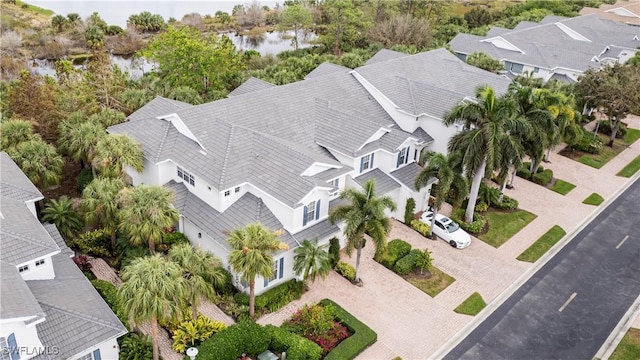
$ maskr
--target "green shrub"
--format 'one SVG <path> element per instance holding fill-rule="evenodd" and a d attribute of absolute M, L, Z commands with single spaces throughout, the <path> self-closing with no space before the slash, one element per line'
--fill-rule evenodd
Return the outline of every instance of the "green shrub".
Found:
<path fill-rule="evenodd" d="M 261 309 L 270 312 L 275 312 L 292 301 L 301 298 L 304 287 L 304 282 L 292 279 L 277 286 L 265 292 L 260 295 L 256 296 L 255 303 L 256 309 Z"/>
<path fill-rule="evenodd" d="M 481 232 L 484 228 L 487 221 L 485 217 L 478 213 L 474 211 L 474 222 L 468 223 L 463 220 L 465 215 L 465 209 L 458 209 L 451 214 L 450 218 L 460 225 L 460 227 L 467 232 L 475 234 Z"/>
<path fill-rule="evenodd" d="M 270 334 L 259 325 L 250 321 L 242 321 L 226 328 L 202 343 L 198 349 L 199 353 L 198 357 L 202 359 L 231 360 L 236 360 L 244 353 L 248 355 L 256 356 L 267 350 L 271 341 Z"/>
<path fill-rule="evenodd" d="M 416 267 L 420 269 L 422 274 L 423 271 L 428 270 L 431 268 L 432 264 L 431 252 L 426 248 L 424 250 L 420 250 L 416 249 L 412 250 L 413 253 L 415 250 L 415 259 Z"/>
<path fill-rule="evenodd" d="M 544 170 L 544 171 L 534 174 L 532 178 L 532 181 L 537 184 L 545 186 L 546 185 L 552 181 L 553 177 L 553 171 L 549 169 Z"/>
<path fill-rule="evenodd" d="M 306 305 L 301 309 L 295 312 L 282 326 L 282 328 L 302 336 L 312 341 L 321 347 L 323 354 L 330 352 L 338 343 L 349 336 L 348 329 L 335 320 L 335 308 L 331 305 L 324 306 L 319 304 L 310 305 Z"/>
<path fill-rule="evenodd" d="M 223 274 L 224 278 L 224 280 L 221 285 L 220 283 L 219 285 L 215 284 L 214 285 L 215 290 L 218 295 L 230 294 L 233 293 L 233 289 L 234 289 L 232 276 L 229 271 L 221 267 L 220 266 L 219 271 Z"/>
<path fill-rule="evenodd" d="M 270 334 L 271 340 L 270 349 L 277 352 L 287 352 L 287 359 L 296 360 L 319 360 L 322 355 L 322 349 L 315 343 L 303 337 L 273 325 L 265 325 L 265 331 Z"/>
<path fill-rule="evenodd" d="M 425 237 L 429 235 L 430 227 L 428 224 L 426 224 L 419 220 L 418 220 L 413 219 L 411 223 L 411 228 L 415 230 L 421 234 Z"/>
<path fill-rule="evenodd" d="M 489 206 L 486 202 L 482 201 L 480 201 L 476 204 L 475 209 L 475 211 L 478 212 L 484 212 L 488 210 Z"/>
<path fill-rule="evenodd" d="M 609 120 L 601 120 L 599 123 L 598 130 L 600 133 L 611 136 L 612 130 L 611 124 Z M 624 137 L 627 133 L 628 132 L 626 124 L 625 124 L 621 122 L 618 130 L 616 134 L 616 138 L 624 138 Z"/>
<path fill-rule="evenodd" d="M 529 179 L 531 177 L 531 173 L 528 166 L 525 166 L 523 163 L 523 166 L 518 169 L 516 173 L 517 176 L 525 179 Z"/>
<path fill-rule="evenodd" d="M 153 350 L 151 338 L 148 336 L 135 333 L 129 333 L 117 339 L 120 347 L 119 354 L 119 360 L 144 360 L 151 359 Z"/>
<path fill-rule="evenodd" d="M 518 208 L 519 204 L 517 200 L 506 195 L 503 195 L 503 196 L 502 200 L 492 205 L 494 207 L 501 210 L 514 210 Z"/>
<path fill-rule="evenodd" d="M 329 250 L 328 250 L 330 257 L 331 264 L 332 268 L 335 268 L 340 258 L 340 246 L 339 239 L 335 237 L 334 237 L 330 239 L 329 244 Z"/>
<path fill-rule="evenodd" d="M 600 137 L 596 136 L 585 130 L 584 129 L 583 133 L 575 143 L 570 144 L 570 147 L 587 153 L 594 154 L 598 154 L 602 151 L 604 144 Z"/>
<path fill-rule="evenodd" d="M 347 279 L 351 281 L 355 281 L 355 268 L 349 264 L 344 262 L 338 262 L 338 263 L 335 268 L 336 271 L 341 275 Z"/>
<path fill-rule="evenodd" d="M 86 232 L 79 235 L 70 242 L 70 246 L 78 248 L 83 254 L 86 254 L 101 257 L 107 257 L 111 255 L 111 253 L 108 249 L 110 242 L 110 234 L 103 229 L 94 230 Z"/>
<path fill-rule="evenodd" d="M 119 319 L 126 328 L 129 329 L 128 319 L 123 308 L 121 307 L 118 295 L 117 288 L 113 284 L 109 282 L 104 280 L 97 279 L 95 280 L 91 280 L 91 283 L 100 295 L 109 306 Z"/>
<path fill-rule="evenodd" d="M 180 353 L 184 353 L 186 349 L 193 346 L 197 346 L 204 341 L 208 339 L 215 334 L 226 328 L 225 324 L 219 321 L 214 321 L 203 315 L 199 315 L 195 321 L 193 319 L 181 322 L 177 328 L 173 333 L 172 340 L 173 340 L 172 349 Z"/>
<path fill-rule="evenodd" d="M 419 255 L 415 253 L 421 250 L 413 249 L 407 255 L 402 258 L 398 260 L 394 267 L 394 271 L 399 275 L 407 275 L 417 268 L 416 261 L 417 257 Z"/>
<path fill-rule="evenodd" d="M 407 224 L 411 224 L 412 220 L 414 220 L 415 202 L 414 198 L 409 197 L 411 198 L 408 198 L 406 203 L 404 217 L 404 223 Z"/>
<path fill-rule="evenodd" d="M 339 344 L 330 352 L 326 355 L 325 360 L 338 360 L 353 359 L 368 347 L 377 341 L 377 334 L 370 328 L 334 302 L 328 299 L 323 299 L 319 303 L 324 306 L 331 305 L 335 307 L 335 315 L 339 322 L 346 326 L 352 335 L 344 340 Z"/>
<path fill-rule="evenodd" d="M 184 233 L 177 231 L 172 232 L 163 234 L 163 236 L 162 243 L 167 245 L 170 247 L 181 244 L 186 243 L 190 243 L 189 240 Z"/>
<path fill-rule="evenodd" d="M 85 169 L 81 170 L 77 177 L 76 181 L 77 189 L 80 193 L 82 193 L 85 187 L 93 180 L 93 176 L 92 171 L 91 169 Z"/>
<path fill-rule="evenodd" d="M 387 250 L 385 254 L 382 258 L 380 262 L 382 265 L 390 269 L 392 269 L 396 262 L 403 257 L 409 253 L 411 249 L 411 245 L 405 241 L 399 239 L 395 239 L 390 241 L 387 245 Z"/>
<path fill-rule="evenodd" d="M 239 292 L 233 295 L 234 301 L 239 305 L 249 306 L 249 295 L 244 293 L 245 292 Z"/>

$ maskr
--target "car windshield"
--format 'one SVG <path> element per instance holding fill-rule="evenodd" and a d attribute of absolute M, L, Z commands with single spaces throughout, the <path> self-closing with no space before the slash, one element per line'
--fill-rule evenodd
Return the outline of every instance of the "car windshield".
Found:
<path fill-rule="evenodd" d="M 447 218 L 443 219 L 442 218 L 443 226 L 444 224 L 448 233 L 452 233 L 458 230 L 459 229 L 459 225 L 451 220 Z"/>

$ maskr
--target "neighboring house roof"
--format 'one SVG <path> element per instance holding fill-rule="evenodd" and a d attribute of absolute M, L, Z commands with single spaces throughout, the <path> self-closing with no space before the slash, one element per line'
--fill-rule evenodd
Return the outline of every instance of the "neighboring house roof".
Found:
<path fill-rule="evenodd" d="M 294 234 L 293 235 L 300 244 L 305 240 L 311 241 L 315 239 L 322 239 L 327 237 L 331 235 L 339 233 L 340 229 L 337 225 L 333 225 L 327 218 L 321 221 Z"/>
<path fill-rule="evenodd" d="M 325 76 L 329 74 L 338 73 L 347 73 L 352 70 L 346 67 L 328 62 L 324 62 L 317 67 L 304 77 L 308 79 L 321 76 Z"/>
<path fill-rule="evenodd" d="M 247 192 L 222 213 L 217 211 L 189 191 L 184 184 L 171 181 L 165 187 L 174 190 L 176 197 L 175 205 L 180 214 L 211 236 L 223 248 L 227 251 L 232 250 L 226 240 L 228 232 L 250 223 L 259 222 L 268 228 L 274 230 L 279 230 L 285 228 L 264 203 L 261 199 Z M 280 239 L 292 249 L 300 245 L 295 238 L 285 230 Z"/>
<path fill-rule="evenodd" d="M 60 252 L 60 248 L 22 201 L 15 200 L 11 198 L 3 196 L 0 200 L 0 213 L 3 215 L 0 218 L 0 260 L 14 266 L 20 264 L 34 260 L 45 256 Z"/>
<path fill-rule="evenodd" d="M 637 26 L 640 25 L 640 0 L 620 0 L 613 4 L 601 4 L 599 8 L 585 7 L 580 11 L 580 15 L 586 15 L 595 13 L 604 18 L 615 21 Z"/>
<path fill-rule="evenodd" d="M 190 104 L 174 100 L 158 96 L 155 97 L 155 98 L 136 111 L 127 118 L 130 120 L 139 120 L 147 118 L 170 114 L 175 112 L 180 109 L 191 107 L 192 105 Z"/>
<path fill-rule="evenodd" d="M 368 60 L 365 64 L 365 66 L 387 61 L 404 57 L 411 55 L 403 53 L 387 49 L 381 49 Z"/>
<path fill-rule="evenodd" d="M 525 22 L 508 32 L 501 31 L 498 38 L 494 34 L 483 37 L 469 34 L 459 34 L 449 43 L 452 49 L 459 53 L 469 54 L 476 52 L 484 52 L 496 59 L 543 68 L 554 69 L 559 67 L 583 72 L 589 68 L 599 68 L 601 64 L 591 59 L 599 56 L 609 46 L 615 46 L 634 49 L 640 46 L 640 41 L 634 39 L 638 34 L 638 28 L 614 22 L 593 14 L 571 18 L 566 18 L 554 16 L 547 16 L 539 23 Z M 500 42 L 505 45 L 494 45 L 493 41 Z"/>
<path fill-rule="evenodd" d="M 410 163 L 405 166 L 390 173 L 392 177 L 404 185 L 413 190 L 415 189 L 415 180 L 422 169 L 417 163 Z M 435 181 L 435 179 L 432 179 L 431 183 Z"/>
<path fill-rule="evenodd" d="M 413 115 L 427 114 L 437 118 L 442 118 L 446 112 L 466 97 L 475 97 L 475 90 L 478 85 L 486 84 L 491 86 L 499 93 L 506 93 L 510 81 L 503 77 L 469 65 L 461 61 L 446 49 L 437 49 L 431 51 L 409 56 L 403 57 L 358 68 L 354 70 L 362 76 L 401 109 Z"/>
<path fill-rule="evenodd" d="M 59 254 L 52 257 L 55 274 L 55 278 L 50 280 L 32 280 L 26 281 L 29 288 L 46 315 L 46 320 L 36 325 L 38 336 L 44 346 L 49 348 L 56 347 L 60 353 L 48 356 L 52 359 L 66 359 L 72 356 L 89 350 L 106 341 L 126 334 L 127 330 L 122 324 L 89 281 L 68 256 L 64 254 Z"/>
<path fill-rule="evenodd" d="M 367 180 L 374 180 L 375 182 L 376 193 L 381 194 L 385 194 L 396 189 L 400 187 L 399 183 L 391 177 L 379 169 L 375 169 L 359 176 L 354 179 L 359 185 L 363 186 Z"/>
<path fill-rule="evenodd" d="M 562 74 L 554 73 L 550 78 L 549 80 L 556 80 L 561 82 L 570 84 L 575 82 L 573 79 L 564 74 Z"/>
<path fill-rule="evenodd" d="M 238 87 L 228 94 L 227 96 L 230 97 L 241 95 L 271 88 L 276 86 L 276 85 L 260 79 L 251 76 L 248 80 L 243 83 Z"/>
<path fill-rule="evenodd" d="M 4 261 L 0 261 L 0 295 L 0 319 L 8 319 L 26 317 L 44 317 L 45 314 L 15 266 Z"/>
<path fill-rule="evenodd" d="M 28 178 L 6 152 L 0 152 L 0 167 L 3 171 L 0 175 L 0 196 L 22 201 L 35 200 L 43 199 L 43 195 L 37 188 Z"/>

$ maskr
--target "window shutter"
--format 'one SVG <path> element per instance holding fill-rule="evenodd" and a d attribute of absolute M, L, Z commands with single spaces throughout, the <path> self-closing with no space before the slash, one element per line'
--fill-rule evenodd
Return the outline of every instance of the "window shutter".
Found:
<path fill-rule="evenodd" d="M 7 341 L 7 345 L 8 345 L 11 356 L 9 357 L 13 360 L 18 360 L 20 359 L 20 355 L 18 349 L 17 344 L 14 333 L 12 333 L 8 336 Z"/>
<path fill-rule="evenodd" d="M 374 161 L 374 153 L 371 153 L 370 160 L 369 169 L 373 169 Z"/>
<path fill-rule="evenodd" d="M 409 145 L 406 149 L 406 153 L 404 161 L 405 164 L 408 163 L 408 160 L 410 152 L 410 147 Z"/>
<path fill-rule="evenodd" d="M 303 225 L 304 227 L 307 223 L 308 219 L 308 207 L 306 206 L 304 206 L 303 217 Z"/>
<path fill-rule="evenodd" d="M 364 157 L 361 158 L 360 168 L 360 172 L 362 172 L 364 167 Z"/>
<path fill-rule="evenodd" d="M 400 167 L 399 166 L 402 162 L 402 156 L 401 156 L 404 149 L 403 149 L 398 152 L 396 167 Z"/>
<path fill-rule="evenodd" d="M 278 274 L 280 279 L 284 278 L 283 277 L 283 272 L 284 258 L 281 258 L 279 261 L 279 274 Z"/>
<path fill-rule="evenodd" d="M 93 356 L 94 360 L 101 360 L 101 358 L 100 349 L 96 349 L 93 353 Z"/>
<path fill-rule="evenodd" d="M 339 179 L 338 177 L 335 181 L 335 185 L 338 189 L 339 187 Z"/>
<path fill-rule="evenodd" d="M 315 219 L 316 220 L 320 219 L 319 218 L 320 208 L 320 200 L 317 200 L 316 204 Z"/>

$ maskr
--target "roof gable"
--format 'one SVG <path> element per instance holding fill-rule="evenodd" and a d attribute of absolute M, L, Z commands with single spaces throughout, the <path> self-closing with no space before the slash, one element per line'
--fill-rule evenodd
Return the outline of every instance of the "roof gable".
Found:
<path fill-rule="evenodd" d="M 0 154 L 0 168 L 2 171 L 0 177 L 0 194 L 1 196 L 21 201 L 35 201 L 43 198 L 42 194 L 34 184 L 27 177 L 13 160 L 6 152 L 2 151 Z"/>

